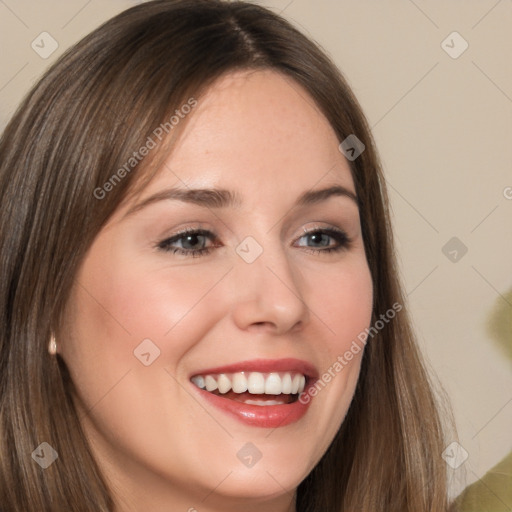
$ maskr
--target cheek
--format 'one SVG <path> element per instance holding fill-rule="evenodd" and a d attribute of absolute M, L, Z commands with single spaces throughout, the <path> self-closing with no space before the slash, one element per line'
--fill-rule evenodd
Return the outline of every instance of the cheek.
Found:
<path fill-rule="evenodd" d="M 96 250 L 85 260 L 77 277 L 77 283 L 71 300 L 72 306 L 70 338 L 63 345 L 63 355 L 78 391 L 79 406 L 95 410 L 91 420 L 94 425 L 88 432 L 101 432 L 112 445 L 128 451 L 135 457 L 144 452 L 148 458 L 157 460 L 161 455 L 153 442 L 171 436 L 178 440 L 186 439 L 191 430 L 188 415 L 177 423 L 174 410 L 169 404 L 191 403 L 188 395 L 172 376 L 176 374 L 182 359 L 205 335 L 218 318 L 220 309 L 224 310 L 226 297 L 220 298 L 215 288 L 229 269 L 221 266 L 195 266 L 172 267 L 160 264 L 154 268 L 135 257 L 124 258 L 112 251 Z M 147 368 L 136 359 L 134 351 L 143 340 L 149 338 L 160 351 L 160 356 Z M 129 415 L 131 410 L 137 410 L 139 414 Z M 172 443 L 173 450 L 179 448 Z"/>
<path fill-rule="evenodd" d="M 318 347 L 322 352 L 319 380 L 311 390 L 309 396 L 304 400 L 312 400 L 311 410 L 318 416 L 318 428 L 327 434 L 321 439 L 316 440 L 320 443 L 319 452 L 323 452 L 328 446 L 342 422 L 350 406 L 359 376 L 361 359 L 364 351 L 361 334 L 369 327 L 371 320 L 373 297 L 373 288 L 371 274 L 365 259 L 360 258 L 347 259 L 345 266 L 339 266 L 338 271 L 315 276 L 316 292 L 310 292 L 310 308 L 318 317 L 324 327 L 323 345 Z"/>
<path fill-rule="evenodd" d="M 200 272 L 197 265 L 172 267 L 158 260 L 158 265 L 139 258 L 132 252 L 129 259 L 114 251 L 96 247 L 85 260 L 79 273 L 73 299 L 72 335 L 63 349 L 63 355 L 83 400 L 88 407 L 98 402 L 126 373 L 131 372 L 119 388 L 134 388 L 128 393 L 133 401 L 145 389 L 148 397 L 154 389 L 175 387 L 167 372 L 175 375 L 179 369 L 181 360 L 208 332 L 218 319 L 219 310 L 224 304 L 215 287 L 230 268 L 205 264 Z M 154 361 L 147 367 L 136 357 L 149 352 Z M 151 405 L 143 395 L 139 403 Z M 122 418 L 121 399 L 114 406 L 119 407 Z M 128 382 L 137 382 L 132 387 Z"/>
<path fill-rule="evenodd" d="M 82 322 L 91 335 L 108 338 L 112 348 L 135 348 L 138 342 L 146 338 L 165 344 L 165 340 L 173 337 L 173 332 L 185 325 L 192 312 L 222 277 L 226 269 L 215 267 L 208 268 L 193 266 L 172 267 L 159 260 L 156 264 L 148 264 L 144 259 L 126 258 L 119 254 L 110 254 L 100 260 L 94 257 L 85 261 L 78 280 L 83 286 L 78 286 L 78 298 L 80 315 L 77 320 Z M 173 340 L 173 351 L 178 348 Z"/>
<path fill-rule="evenodd" d="M 353 340 L 357 340 L 357 336 L 367 328 L 371 321 L 373 298 L 373 288 L 370 270 L 364 258 L 347 259 L 346 265 L 342 266 L 335 272 L 326 272 L 320 276 L 317 274 L 314 281 L 308 282 L 311 289 L 309 293 L 311 310 L 317 315 L 325 327 L 325 343 L 324 348 L 333 361 L 350 347 Z"/>

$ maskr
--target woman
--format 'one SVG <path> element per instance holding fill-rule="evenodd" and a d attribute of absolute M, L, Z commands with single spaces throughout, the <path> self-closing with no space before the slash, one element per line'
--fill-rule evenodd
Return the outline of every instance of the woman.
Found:
<path fill-rule="evenodd" d="M 141 510 L 254 511 L 443 511 L 447 509 L 446 474 L 441 454 L 446 444 L 436 403 L 413 337 L 396 269 L 385 184 L 367 122 L 349 87 L 325 54 L 283 19 L 261 7 L 247 3 L 210 0 L 156 0 L 121 13 L 69 50 L 33 89 L 7 127 L 0 144 L 1 238 L 1 416 L 0 494 L 3 511 L 137 511 Z"/>

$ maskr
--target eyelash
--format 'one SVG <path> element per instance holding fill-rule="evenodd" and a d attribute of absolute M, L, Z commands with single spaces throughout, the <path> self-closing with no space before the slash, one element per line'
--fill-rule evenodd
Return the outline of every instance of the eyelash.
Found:
<path fill-rule="evenodd" d="M 160 250 L 174 254 L 180 254 L 185 256 L 194 258 L 208 255 L 214 247 L 207 247 L 200 249 L 184 249 L 175 247 L 171 247 L 172 244 L 185 238 L 191 236 L 204 236 L 217 241 L 216 235 L 210 231 L 202 229 L 187 229 L 179 233 L 158 243 L 156 247 Z M 327 235 L 336 240 L 339 246 L 334 247 L 329 247 L 322 249 L 309 248 L 309 252 L 317 254 L 324 253 L 336 253 L 350 248 L 352 241 L 344 231 L 334 228 L 322 228 L 320 229 L 314 229 L 306 232 L 298 239 L 308 236 L 319 234 Z"/>

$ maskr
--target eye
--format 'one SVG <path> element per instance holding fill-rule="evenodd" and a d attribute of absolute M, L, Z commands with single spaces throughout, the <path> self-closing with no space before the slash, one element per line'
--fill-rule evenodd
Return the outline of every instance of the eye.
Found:
<path fill-rule="evenodd" d="M 175 254 L 179 254 L 187 256 L 198 257 L 209 254 L 212 248 L 205 245 L 208 238 L 212 241 L 216 240 L 216 236 L 211 231 L 200 229 L 189 229 L 177 234 L 170 238 L 164 240 L 157 245 L 158 249 Z"/>
<path fill-rule="evenodd" d="M 337 252 L 348 249 L 351 245 L 351 241 L 345 232 L 336 228 L 323 228 L 321 229 L 314 229 L 306 232 L 299 240 L 308 239 L 314 244 L 313 247 L 307 246 L 312 253 L 326 253 Z M 335 245 L 330 244 L 334 239 Z M 303 246 L 300 243 L 299 246 Z"/>

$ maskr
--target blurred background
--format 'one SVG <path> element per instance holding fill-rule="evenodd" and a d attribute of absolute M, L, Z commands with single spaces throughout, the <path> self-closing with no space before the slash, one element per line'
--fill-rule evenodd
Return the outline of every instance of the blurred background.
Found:
<path fill-rule="evenodd" d="M 447 448 L 441 455 L 448 465 L 452 495 L 456 495 L 467 485 L 474 482 L 488 490 L 503 510 L 512 510 L 509 493 L 481 478 L 493 467 L 495 473 L 509 467 L 512 441 L 512 0 L 389 0 L 384 2 L 347 0 L 255 0 L 287 18 L 328 52 L 349 81 L 367 116 L 381 156 L 390 197 L 401 274 L 421 348 L 430 367 L 451 400 L 459 437 L 447 440 Z M 7 123 L 24 95 L 52 62 L 74 43 L 110 17 L 142 1 L 114 0 L 0 0 L 0 131 Z"/>

